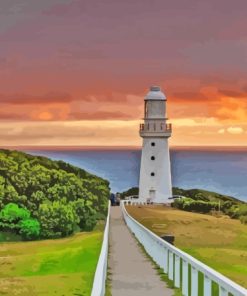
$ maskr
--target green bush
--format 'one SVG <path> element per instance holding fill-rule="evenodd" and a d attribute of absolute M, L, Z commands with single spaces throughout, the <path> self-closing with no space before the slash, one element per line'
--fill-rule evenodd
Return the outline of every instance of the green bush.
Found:
<path fill-rule="evenodd" d="M 239 205 L 239 215 L 242 216 L 247 216 L 247 204 L 241 204 L 243 205 Z"/>
<path fill-rule="evenodd" d="M 188 198 L 182 198 L 180 199 L 176 199 L 173 204 L 173 207 L 179 208 L 179 209 L 192 212 L 204 213 L 208 213 L 213 210 L 218 208 L 218 203 L 214 202 L 207 202 L 199 200 L 195 200 Z"/>
<path fill-rule="evenodd" d="M 238 219 L 240 217 L 239 210 L 239 206 L 237 205 L 232 205 L 230 208 L 225 210 L 225 213 L 230 216 L 230 217 L 234 219 Z"/>
<path fill-rule="evenodd" d="M 20 221 L 31 218 L 30 217 L 30 212 L 26 209 L 20 207 L 16 204 L 12 203 L 8 203 L 0 212 L 0 229 L 4 230 L 5 231 L 15 231 L 13 230 L 19 231 L 20 228 L 19 223 Z"/>
<path fill-rule="evenodd" d="M 40 225 L 38 221 L 36 219 L 30 218 L 30 213 L 27 209 L 19 207 L 18 205 L 13 203 L 8 203 L 0 212 L 0 229 L 4 231 L 5 232 L 14 232 L 21 235 L 23 239 L 29 240 L 38 238 L 40 233 Z"/>
<path fill-rule="evenodd" d="M 22 237 L 26 240 L 33 240 L 39 238 L 40 234 L 40 224 L 38 220 L 30 218 L 30 219 L 23 220 L 19 223 L 20 229 L 20 233 Z"/>
<path fill-rule="evenodd" d="M 247 224 L 247 215 L 245 216 L 240 216 L 240 218 L 239 218 L 242 224 Z"/>

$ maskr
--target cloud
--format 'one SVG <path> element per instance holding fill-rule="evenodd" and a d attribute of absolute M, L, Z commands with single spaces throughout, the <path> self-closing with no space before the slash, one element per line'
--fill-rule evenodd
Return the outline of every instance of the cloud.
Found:
<path fill-rule="evenodd" d="M 237 122 L 242 123 L 247 122 L 247 102 L 246 98 L 241 98 L 235 97 L 237 98 L 229 97 L 222 97 L 224 98 L 220 98 L 210 107 L 211 113 L 213 113 L 215 117 L 217 117 L 219 120 L 228 122 L 232 122 L 236 123 Z"/>
<path fill-rule="evenodd" d="M 0 146 L 17 145 L 86 145 L 84 146 L 93 145 L 103 145 L 107 146 L 112 145 L 134 145 L 142 141 L 138 135 L 138 130 L 139 122 L 135 121 L 121 121 L 117 120 L 107 121 L 84 121 L 46 122 L 33 122 L 29 121 L 16 123 L 10 122 L 5 122 L 0 125 Z"/>
<path fill-rule="evenodd" d="M 92 146 L 96 145 L 107 146 L 114 145 L 127 146 L 134 145 L 138 146 L 141 145 L 142 140 L 139 136 L 138 132 L 140 120 L 94 120 L 96 121 L 87 120 L 83 121 L 56 121 L 46 122 L 36 121 L 2 122 L 0 126 L 0 146 L 37 145 L 79 145 Z M 244 132 L 247 128 L 247 126 L 224 127 L 218 122 L 212 119 L 208 124 L 198 118 L 196 124 L 189 120 L 173 121 L 173 133 L 169 143 L 173 145 L 247 145 L 247 138 Z M 220 136 L 218 132 L 221 129 L 226 129 L 224 135 Z"/>
<path fill-rule="evenodd" d="M 54 92 L 50 92 L 42 95 L 19 94 L 12 94 L 10 95 L 0 94 L 0 104 L 2 103 L 11 105 L 15 105 L 40 104 L 59 103 L 64 103 L 72 101 L 73 99 L 70 94 L 66 93 Z"/>
<path fill-rule="evenodd" d="M 244 129 L 241 127 L 230 127 L 226 129 L 228 133 L 233 134 L 240 134 L 244 133 Z"/>
<path fill-rule="evenodd" d="M 209 100 L 212 99 L 208 97 L 201 93 L 200 92 L 198 89 L 197 91 L 193 92 L 175 92 L 171 95 L 171 99 L 173 102 L 180 101 L 184 100 L 185 101 L 189 103 L 193 103 L 195 102 L 202 101 L 204 102 Z"/>
<path fill-rule="evenodd" d="M 23 112 L 23 113 L 19 111 L 20 112 L 12 112 L 0 110 L 0 121 L 3 120 L 10 120 L 14 121 L 19 120 L 23 120 L 27 119 L 27 115 Z"/>
<path fill-rule="evenodd" d="M 223 128 L 219 130 L 218 131 L 219 134 L 224 134 L 225 133 L 225 129 Z"/>
<path fill-rule="evenodd" d="M 97 120 L 101 119 L 106 120 L 116 119 L 120 120 L 125 119 L 129 119 L 131 118 L 129 114 L 121 112 L 121 111 L 110 112 L 104 111 L 100 111 L 98 112 L 77 112 L 73 112 L 69 114 L 70 119 L 73 120 Z"/>
<path fill-rule="evenodd" d="M 231 90 L 227 89 L 229 90 L 225 89 L 219 89 L 219 93 L 222 94 L 227 97 L 243 98 L 246 98 L 247 100 L 247 92 L 245 91 Z"/>

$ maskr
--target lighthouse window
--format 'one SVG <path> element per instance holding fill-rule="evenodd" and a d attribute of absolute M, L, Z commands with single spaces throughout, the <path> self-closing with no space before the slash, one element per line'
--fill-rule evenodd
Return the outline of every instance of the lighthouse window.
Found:
<path fill-rule="evenodd" d="M 153 142 L 152 141 L 151 146 L 155 146 L 155 142 Z"/>
<path fill-rule="evenodd" d="M 153 172 L 152 171 L 151 176 L 155 176 L 155 173 Z"/>
<path fill-rule="evenodd" d="M 153 156 L 151 156 L 151 160 L 155 160 L 155 157 Z"/>

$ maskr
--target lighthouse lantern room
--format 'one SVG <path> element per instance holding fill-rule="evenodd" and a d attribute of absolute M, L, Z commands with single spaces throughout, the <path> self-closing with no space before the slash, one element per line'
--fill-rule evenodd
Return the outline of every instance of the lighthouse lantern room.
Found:
<path fill-rule="evenodd" d="M 169 203 L 172 201 L 168 198 L 172 197 L 171 172 L 170 165 L 170 161 L 168 139 L 171 135 L 172 131 L 172 127 L 170 123 L 167 123 L 166 112 L 166 97 L 158 86 L 152 86 L 145 98 L 144 123 L 140 124 L 140 135 L 143 139 L 139 185 L 139 201 L 143 202 L 164 203 Z"/>

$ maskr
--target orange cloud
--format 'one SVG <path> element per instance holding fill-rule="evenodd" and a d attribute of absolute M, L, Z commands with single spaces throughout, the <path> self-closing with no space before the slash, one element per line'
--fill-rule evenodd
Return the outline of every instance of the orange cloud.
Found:
<path fill-rule="evenodd" d="M 142 142 L 138 132 L 140 120 L 131 120 L 127 121 L 121 120 L 96 120 L 94 121 L 88 120 L 82 121 L 57 121 L 43 122 L 39 121 L 15 122 L 2 122 L 0 126 L 0 146 L 37 145 L 54 145 L 97 146 L 140 146 Z M 247 139 L 246 134 L 247 128 L 247 124 L 242 126 L 225 126 L 220 122 L 212 118 L 210 119 L 198 118 L 194 120 L 189 118 L 187 119 L 177 119 L 172 121 L 173 125 L 173 134 L 169 141 L 171 145 L 179 146 L 218 145 L 240 146 L 247 145 Z"/>
<path fill-rule="evenodd" d="M 14 94 L 8 95 L 4 94 L 0 94 L 0 102 L 1 104 L 5 104 L 12 105 L 12 104 L 17 105 L 30 105 L 41 104 L 60 103 L 69 102 L 74 99 L 68 94 L 67 93 L 51 92 L 50 92 L 43 95 L 39 95 L 21 94 Z"/>
<path fill-rule="evenodd" d="M 47 121 L 53 119 L 53 117 L 52 113 L 48 112 L 44 111 L 46 112 L 42 112 L 38 114 L 38 118 L 41 120 L 43 120 Z"/>

